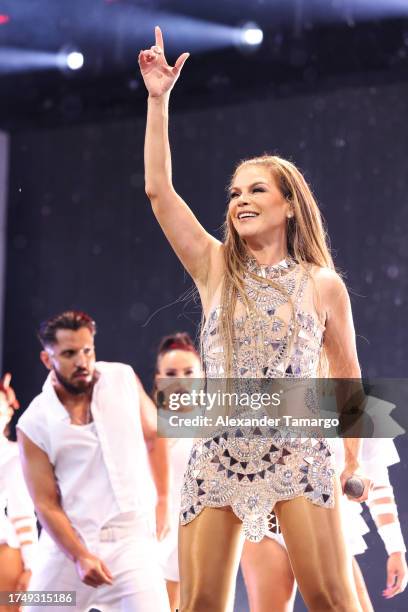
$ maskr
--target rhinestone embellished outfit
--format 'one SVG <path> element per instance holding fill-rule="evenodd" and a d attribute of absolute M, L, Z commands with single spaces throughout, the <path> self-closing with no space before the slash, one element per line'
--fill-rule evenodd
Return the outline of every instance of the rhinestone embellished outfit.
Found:
<path fill-rule="evenodd" d="M 329 445 L 324 437 L 300 437 L 283 428 L 268 428 L 268 435 L 256 429 L 230 428 L 215 432 L 210 438 L 196 440 L 193 446 L 182 489 L 181 523 L 186 524 L 193 520 L 204 508 L 230 506 L 238 518 L 242 520 L 245 537 L 250 541 L 259 542 L 276 523 L 273 507 L 277 501 L 303 496 L 319 506 L 332 507 L 334 503 L 333 488 L 333 470 Z M 309 379 L 317 375 L 317 371 L 324 329 L 318 318 L 313 299 L 313 282 L 307 270 L 289 257 L 275 266 L 260 266 L 251 258 L 246 262 L 245 289 L 256 308 L 247 313 L 242 300 L 238 299 L 235 315 L 232 375 L 237 379 Z M 215 305 L 208 318 L 203 333 L 204 362 L 208 379 L 221 378 L 225 375 L 224 355 L 219 332 L 220 305 Z M 283 288 L 283 292 L 267 283 L 266 278 Z"/>

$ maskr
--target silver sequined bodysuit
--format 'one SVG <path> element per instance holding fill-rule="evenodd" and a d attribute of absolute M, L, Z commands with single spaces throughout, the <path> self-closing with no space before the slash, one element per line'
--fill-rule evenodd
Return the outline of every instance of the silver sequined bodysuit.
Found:
<path fill-rule="evenodd" d="M 275 502 L 302 496 L 321 506 L 333 507 L 334 473 L 329 445 L 325 438 L 293 436 L 283 429 L 269 429 L 269 436 L 245 435 L 241 428 L 217 431 L 212 437 L 195 440 L 182 487 L 181 523 L 186 524 L 193 520 L 204 508 L 230 506 L 238 518 L 242 520 L 245 538 L 255 542 L 260 541 L 274 526 L 276 519 L 273 510 Z M 234 320 L 234 347 L 232 359 L 232 374 L 237 379 L 285 378 L 308 379 L 316 377 L 324 329 L 318 318 L 313 299 L 313 283 L 307 270 L 289 258 L 273 266 L 259 266 L 254 259 L 248 260 L 245 281 L 246 292 L 256 306 L 255 313 L 247 313 L 242 301 L 238 299 Z M 224 357 L 219 331 L 220 306 L 216 304 L 211 311 L 203 332 L 203 355 L 207 378 L 222 378 L 224 374 Z M 286 293 L 262 281 L 262 276 L 280 284 Z"/>

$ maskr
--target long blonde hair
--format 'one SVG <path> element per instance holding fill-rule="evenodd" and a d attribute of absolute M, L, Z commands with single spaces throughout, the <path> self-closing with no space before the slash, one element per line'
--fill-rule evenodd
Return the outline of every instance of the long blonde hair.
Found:
<path fill-rule="evenodd" d="M 241 161 L 237 166 L 231 180 L 231 184 L 242 167 L 256 165 L 265 167 L 269 169 L 283 197 L 290 203 L 293 215 L 287 222 L 287 248 L 289 255 L 307 270 L 309 264 L 334 269 L 334 265 L 330 252 L 327 233 L 323 219 L 313 194 L 301 173 L 294 164 L 277 156 L 266 155 Z M 248 254 L 245 244 L 234 227 L 228 209 L 227 210 L 224 226 L 224 251 L 225 271 L 221 295 L 221 303 L 220 332 L 224 350 L 224 368 L 226 377 L 231 376 L 232 368 L 234 333 L 234 316 L 238 295 L 249 313 L 254 311 L 255 305 L 246 293 L 244 281 L 245 263 Z M 252 276 L 284 293 L 294 311 L 293 303 L 280 284 L 268 279 L 259 277 L 251 273 Z M 327 372 L 327 360 L 323 350 L 318 372 Z"/>

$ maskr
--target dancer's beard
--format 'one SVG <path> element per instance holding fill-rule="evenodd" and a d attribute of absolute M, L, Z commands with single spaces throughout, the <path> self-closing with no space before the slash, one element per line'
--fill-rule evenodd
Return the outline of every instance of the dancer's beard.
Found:
<path fill-rule="evenodd" d="M 55 375 L 58 381 L 64 388 L 67 392 L 73 395 L 78 395 L 85 394 L 92 388 L 95 383 L 96 378 L 96 374 L 94 373 L 91 380 L 79 380 L 74 383 L 63 376 L 56 370 L 54 370 Z"/>

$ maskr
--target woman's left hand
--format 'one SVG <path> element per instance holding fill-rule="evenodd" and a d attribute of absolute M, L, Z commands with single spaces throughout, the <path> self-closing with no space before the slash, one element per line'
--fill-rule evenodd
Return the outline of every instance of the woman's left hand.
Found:
<path fill-rule="evenodd" d="M 371 479 L 365 477 L 360 473 L 358 464 L 347 464 L 347 462 L 340 476 L 340 480 L 343 493 L 346 495 L 349 500 L 361 503 L 367 500 L 369 492 L 373 485 L 373 483 Z M 360 479 L 364 483 L 364 489 L 362 495 L 358 498 L 350 496 L 345 493 L 345 487 L 347 480 L 352 477 Z"/>

